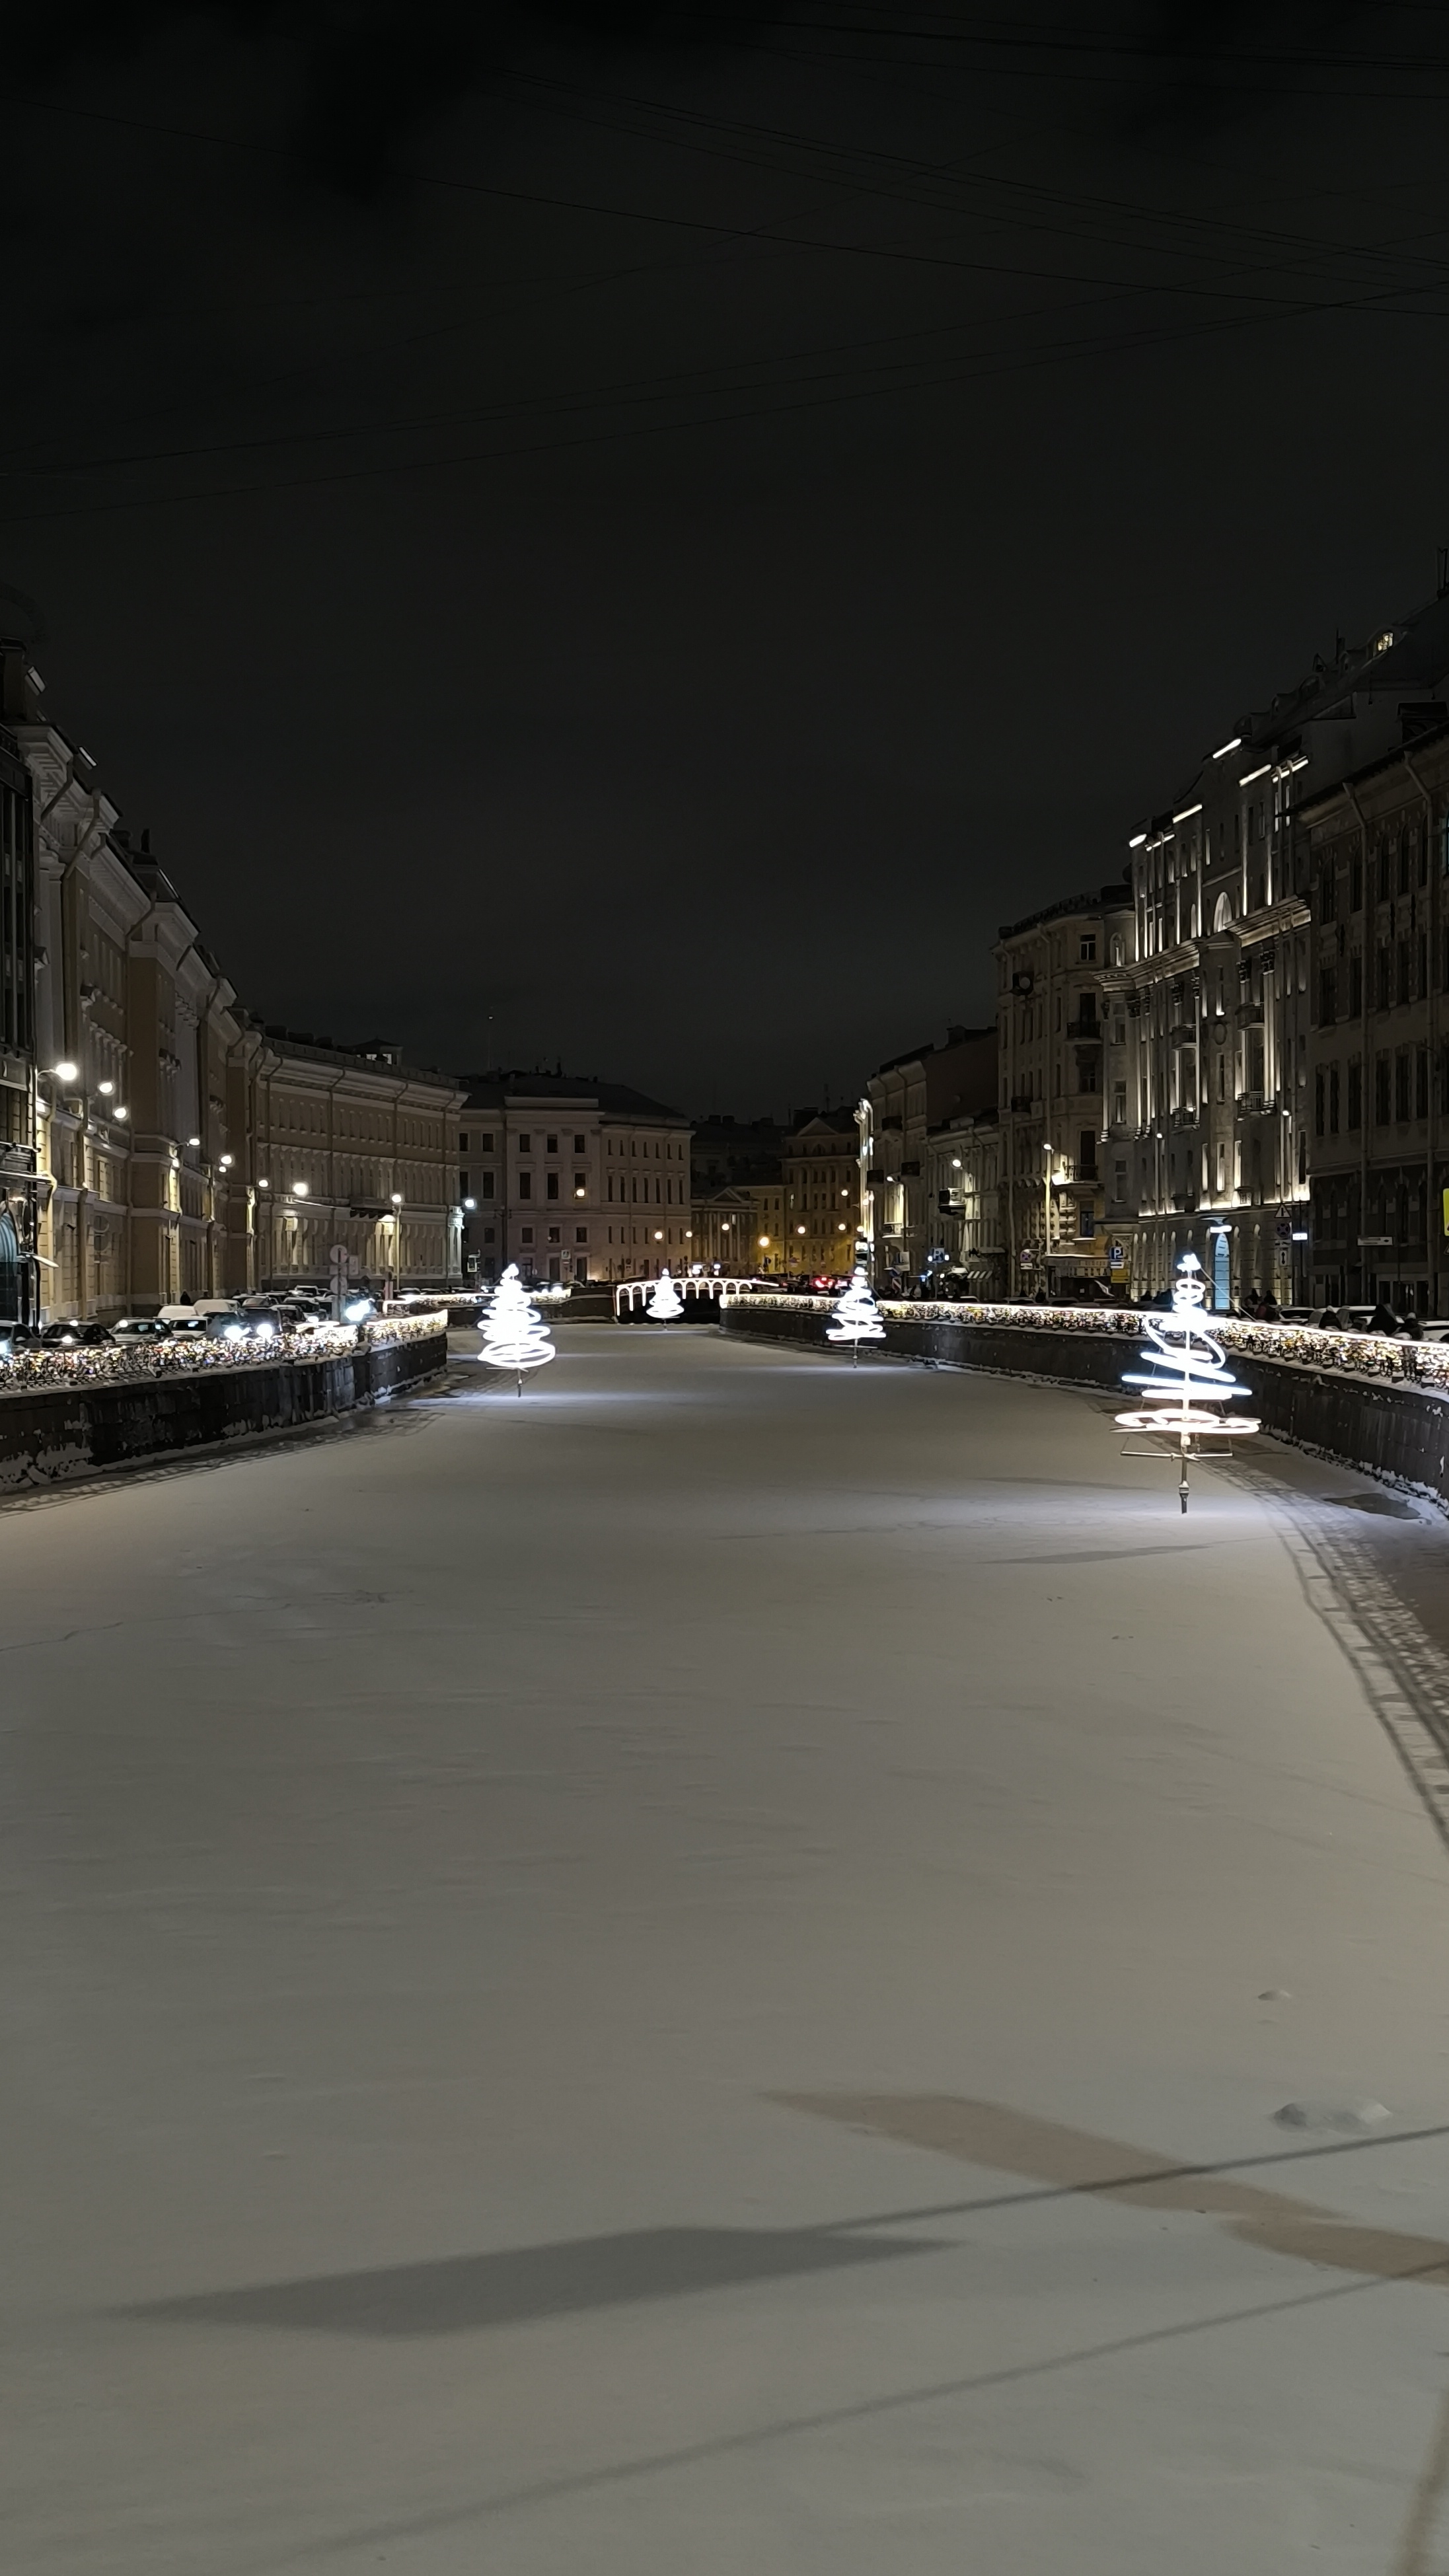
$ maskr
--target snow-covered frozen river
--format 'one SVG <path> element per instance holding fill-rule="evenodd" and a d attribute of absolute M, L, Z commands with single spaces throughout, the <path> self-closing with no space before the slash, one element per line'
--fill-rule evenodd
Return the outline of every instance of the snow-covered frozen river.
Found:
<path fill-rule="evenodd" d="M 655 1330 L 576 1326 L 518 1401 L 461 1351 L 447 1386 L 368 1422 L 0 1511 L 3 1750 L 6 2563 L 27 2576 L 362 2576 L 1165 2576 L 1438 2576 L 1449 2557 L 1449 1881 L 1424 1714 L 1442 1667 L 1373 1571 L 1360 1478 L 1278 1452 L 1202 1477 L 1182 1522 L 1167 1466 L 1126 1459 L 1100 1397 Z M 1420 1579 L 1449 1532 L 1411 1525 Z"/>

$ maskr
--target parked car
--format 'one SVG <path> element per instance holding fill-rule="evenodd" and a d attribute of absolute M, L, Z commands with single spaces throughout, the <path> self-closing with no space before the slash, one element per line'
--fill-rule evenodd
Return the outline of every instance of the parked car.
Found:
<path fill-rule="evenodd" d="M 40 1337 L 42 1348 L 77 1348 L 109 1345 L 112 1337 L 109 1327 L 100 1321 L 74 1318 L 57 1319 L 44 1327 Z"/>
<path fill-rule="evenodd" d="M 157 1342 L 166 1340 L 168 1328 L 158 1316 L 127 1316 L 113 1320 L 109 1328 L 113 1339 L 120 1343 Z"/>

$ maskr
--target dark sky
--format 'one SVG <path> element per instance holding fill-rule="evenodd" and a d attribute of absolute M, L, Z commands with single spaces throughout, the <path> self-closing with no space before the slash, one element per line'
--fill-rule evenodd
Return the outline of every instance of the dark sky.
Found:
<path fill-rule="evenodd" d="M 344 1037 L 383 1031 L 445 1064 L 553 1060 L 741 1114 L 854 1092 L 877 1060 L 990 1008 L 995 925 L 1121 866 L 1126 835 L 1247 707 L 1429 594 L 1448 521 L 1448 11 L 1432 4 L 975 7 L 835 0 L 771 11 L 290 0 L 274 7 L 52 0 L 0 16 L 6 301 L 0 579 L 41 606 L 49 707 L 162 857 L 244 999 L 267 1015 Z"/>

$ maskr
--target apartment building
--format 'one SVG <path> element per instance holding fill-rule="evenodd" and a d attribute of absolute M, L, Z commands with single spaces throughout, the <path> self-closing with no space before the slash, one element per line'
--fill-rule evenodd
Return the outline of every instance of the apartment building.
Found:
<path fill-rule="evenodd" d="M 798 1111 L 783 1148 L 784 1231 L 791 1268 L 814 1276 L 847 1273 L 853 1268 L 859 1221 L 860 1181 L 859 1132 L 854 1108 Z"/>
<path fill-rule="evenodd" d="M 988 1299 L 1003 1297 L 1010 1285 L 1002 1223 L 1001 1184 L 1002 1128 L 999 1114 L 994 1110 L 956 1115 L 928 1131 L 926 1176 L 928 1195 L 935 1207 L 935 1226 L 944 1256 L 943 1269 L 948 1278 L 965 1282 L 972 1294 Z"/>
<path fill-rule="evenodd" d="M 245 1163 L 237 1165 L 237 1189 L 249 1193 L 255 1276 L 267 1288 L 328 1282 L 333 1249 L 344 1248 L 357 1278 L 384 1294 L 445 1288 L 463 1282 L 463 1210 L 457 1180 L 464 1086 L 443 1075 L 409 1067 L 396 1047 L 380 1040 L 349 1049 L 274 1025 L 250 1031 L 246 1057 L 248 1120 Z"/>
<path fill-rule="evenodd" d="M 943 1046 L 928 1043 L 886 1063 L 871 1077 L 855 1113 L 861 1176 L 861 1233 L 875 1280 L 926 1278 L 946 1257 L 937 1201 L 928 1176 L 928 1139 L 932 1129 L 951 1117 L 994 1110 L 997 1079 L 997 1031 L 951 1025 Z"/>
<path fill-rule="evenodd" d="M 1367 1013 L 1417 1008 L 1428 1000 L 1416 950 L 1431 891 L 1417 876 L 1423 853 L 1400 861 L 1396 837 L 1380 898 L 1378 840 L 1412 828 L 1375 811 L 1372 827 L 1355 812 L 1353 780 L 1397 759 L 1406 785 L 1415 745 L 1444 721 L 1449 673 L 1449 589 L 1361 645 L 1344 644 L 1262 711 L 1241 719 L 1201 761 L 1170 808 L 1144 820 L 1130 841 L 1135 951 L 1103 979 L 1107 999 L 1128 1040 L 1110 1102 L 1108 1157 L 1118 1189 L 1114 1219 L 1132 1232 L 1135 1287 L 1165 1285 L 1179 1252 L 1191 1246 L 1206 1258 L 1210 1228 L 1225 1229 L 1233 1294 L 1269 1289 L 1283 1302 L 1308 1300 L 1316 1277 L 1382 1275 L 1428 1282 L 1428 1262 L 1359 1261 L 1359 1233 L 1392 1234 L 1392 1222 L 1365 1223 L 1366 1164 L 1360 1170 L 1356 1216 L 1344 1194 L 1343 1148 L 1328 1158 L 1334 1187 L 1318 1204 L 1339 1235 L 1315 1246 L 1309 1206 L 1320 1142 L 1329 1154 L 1332 1064 L 1339 1062 L 1340 1118 L 1346 1118 L 1351 1048 L 1337 1036 L 1326 1050 L 1315 1035 L 1329 994 L 1338 1024 L 1359 1017 L 1359 1084 L 1385 1079 L 1363 1062 Z M 1356 914 L 1351 856 L 1328 869 L 1338 917 L 1313 929 L 1310 902 L 1315 844 L 1356 845 L 1366 885 Z M 1414 1036 L 1404 1036 L 1407 1071 L 1398 1070 L 1399 1045 L 1375 1042 L 1371 1052 L 1388 1060 L 1389 1102 L 1419 1098 Z M 1311 1065 L 1325 1066 L 1325 1134 L 1317 1137 Z M 1427 1141 L 1428 1115 L 1387 1121 L 1412 1130 L 1410 1160 Z M 1388 1239 L 1362 1248 L 1377 1257 L 1401 1248 Z M 1316 981 L 1311 951 L 1333 982 Z M 1400 942 L 1410 943 L 1401 980 Z"/>
<path fill-rule="evenodd" d="M 1449 1225 L 1444 1142 L 1449 1132 L 1449 908 L 1449 709 L 1415 705 L 1404 712 L 1402 745 L 1303 803 L 1298 815 L 1313 912 L 1311 985 L 1315 1021 L 1309 1043 L 1311 1295 L 1320 1303 L 1385 1301 L 1427 1317 L 1444 1313 Z"/>
<path fill-rule="evenodd" d="M 465 1216 L 465 1258 L 471 1277 L 493 1280 L 510 1261 L 539 1283 L 613 1281 L 687 1269 L 694 1254 L 691 1209 L 690 1122 L 684 1115 L 625 1086 L 565 1075 L 502 1073 L 469 1079 L 459 1137 L 459 1191 Z"/>
<path fill-rule="evenodd" d="M 1126 881 L 1071 896 L 1001 930 L 996 948 L 999 1058 L 999 1206 L 1004 1275 L 1020 1290 L 1032 1290 L 1066 1273 L 1105 1277 L 1118 1266 L 1110 1260 L 1117 1214 L 1101 1152 L 1108 1116 L 1103 1087 L 1116 1081 L 1125 1050 L 1125 1030 L 1104 1009 L 1104 975 L 1109 965 L 1120 967 L 1133 947 L 1131 891 Z"/>

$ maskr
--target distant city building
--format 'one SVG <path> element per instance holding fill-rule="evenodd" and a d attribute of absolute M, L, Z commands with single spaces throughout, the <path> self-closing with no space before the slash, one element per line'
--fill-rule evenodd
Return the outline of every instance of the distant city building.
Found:
<path fill-rule="evenodd" d="M 692 1205 L 692 1259 L 708 1270 L 716 1268 L 728 1275 L 750 1276 L 757 1266 L 755 1239 L 759 1231 L 754 1199 L 748 1185 L 713 1190 L 703 1197 L 696 1195 Z"/>
<path fill-rule="evenodd" d="M 928 1174 L 930 1130 L 955 1116 L 994 1113 L 997 1081 L 997 1031 L 952 1025 L 943 1046 L 927 1044 L 890 1061 L 871 1077 L 855 1115 L 861 1176 L 861 1230 L 878 1283 L 891 1274 L 919 1278 L 948 1258 L 937 1198 Z"/>
<path fill-rule="evenodd" d="M 381 1041 L 348 1049 L 278 1027 L 250 1031 L 246 1054 L 249 1134 L 246 1157 L 235 1164 L 238 1192 L 247 1192 L 255 1241 L 254 1275 L 263 1287 L 327 1283 L 334 1251 L 346 1251 L 356 1277 L 390 1294 L 460 1284 L 463 1277 L 463 1212 L 456 1183 L 464 1089 L 444 1076 L 408 1067 L 397 1048 Z"/>
<path fill-rule="evenodd" d="M 42 1303 L 36 1249 L 37 1218 L 34 908 L 35 904 L 33 795 L 31 776 L 14 735 L 0 726 L 0 1318 L 23 1322 L 35 1321 Z"/>
<path fill-rule="evenodd" d="M 785 1127 L 767 1116 L 748 1121 L 712 1112 L 693 1127 L 691 1147 L 692 1190 L 696 1200 L 733 1185 L 778 1181 L 781 1177 Z"/>
<path fill-rule="evenodd" d="M 1449 904 L 1449 708 L 1442 698 L 1433 709 L 1411 700 L 1402 709 L 1404 744 L 1301 804 L 1298 839 L 1307 859 L 1313 912 L 1309 1070 L 1311 1207 L 1309 1219 L 1312 1296 L 1317 1304 L 1385 1303 L 1423 1315 L 1442 1314 L 1449 1228 Z"/>
<path fill-rule="evenodd" d="M 1385 835 L 1429 827 L 1426 796 L 1415 787 L 1416 749 L 1444 724 L 1449 682 L 1449 598 L 1443 592 L 1422 611 L 1337 656 L 1226 732 L 1167 810 L 1144 821 L 1132 840 L 1134 950 L 1103 980 L 1113 1017 L 1125 1014 L 1127 1050 L 1109 1105 L 1109 1154 L 1124 1210 L 1136 1208 L 1134 1284 L 1165 1285 L 1178 1252 L 1191 1246 L 1204 1258 L 1209 1226 L 1227 1227 L 1235 1294 L 1255 1289 L 1303 1302 L 1318 1275 L 1430 1282 L 1423 1213 L 1434 1186 L 1430 1138 L 1434 1112 L 1398 1109 L 1423 1097 L 1414 1049 L 1431 1046 L 1436 1005 L 1417 947 L 1438 920 L 1437 880 L 1419 880 L 1422 852 L 1401 862 L 1396 839 L 1380 892 L 1378 846 Z M 1383 1147 L 1384 1206 L 1367 1209 L 1371 1152 L 1359 1152 L 1357 1216 L 1342 1193 L 1349 1156 L 1329 1129 L 1333 1063 L 1339 1064 L 1340 1118 L 1346 1120 L 1350 1072 Z M 1346 854 L 1355 840 L 1366 883 L 1356 912 L 1351 855 L 1329 868 L 1337 917 L 1314 942 L 1319 972 L 1310 979 L 1310 891 L 1315 848 L 1325 836 Z M 1337 1233 L 1320 1262 L 1308 1215 L 1320 1143 L 1333 1182 L 1318 1204 Z M 1396 764 L 1394 783 L 1356 813 L 1357 782 L 1381 763 Z M 1309 1053 L 1325 1070 L 1325 1135 L 1316 1136 Z M 1356 1025 L 1356 1035 L 1314 1039 L 1314 1026 Z M 1416 809 L 1390 823 L 1384 793 Z M 1418 1013 L 1389 1025 L 1378 1011 Z M 1376 1117 L 1386 1079 L 1390 1116 Z"/>
<path fill-rule="evenodd" d="M 813 1275 L 847 1273 L 853 1268 L 859 1221 L 860 1181 L 859 1134 L 855 1109 L 799 1110 L 784 1144 L 782 1160 L 787 1267 Z"/>
<path fill-rule="evenodd" d="M 935 1207 L 935 1228 L 943 1254 L 943 1286 L 959 1285 L 977 1297 L 1000 1298 L 1010 1286 L 1001 1212 L 1002 1127 L 999 1114 L 994 1110 L 952 1116 L 928 1131 L 926 1177 L 928 1198 Z"/>
<path fill-rule="evenodd" d="M 1068 897 L 1002 929 L 997 945 L 1001 1218 L 1006 1272 L 1019 1289 L 1049 1284 L 1064 1274 L 1104 1275 L 1109 1267 L 1108 1220 L 1116 1224 L 1120 1203 L 1111 1198 L 1100 1152 L 1104 1130 L 1104 1057 L 1118 1062 L 1126 1031 L 1106 1022 L 1103 1007 L 1103 969 L 1129 955 L 1132 937 L 1131 892 L 1125 883 Z"/>
<path fill-rule="evenodd" d="M 624 1086 L 574 1076 L 506 1072 L 468 1078 L 458 1143 L 458 1192 L 465 1213 L 464 1256 L 470 1275 L 484 1281 L 498 1277 L 510 1261 L 538 1282 L 579 1283 L 657 1276 L 663 1266 L 678 1274 L 694 1259 L 689 1121 L 683 1114 Z"/>

